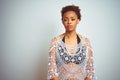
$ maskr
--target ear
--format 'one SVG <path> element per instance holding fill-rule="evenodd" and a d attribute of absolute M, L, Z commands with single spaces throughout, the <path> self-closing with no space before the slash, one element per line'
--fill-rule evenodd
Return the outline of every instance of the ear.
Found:
<path fill-rule="evenodd" d="M 63 19 L 61 19 L 62 23 L 63 25 Z"/>
<path fill-rule="evenodd" d="M 77 21 L 77 25 L 80 21 L 80 20 L 79 18 Z"/>

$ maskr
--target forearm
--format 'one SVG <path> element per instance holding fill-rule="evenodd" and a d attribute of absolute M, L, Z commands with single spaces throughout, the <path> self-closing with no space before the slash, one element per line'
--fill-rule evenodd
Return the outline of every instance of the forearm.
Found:
<path fill-rule="evenodd" d="M 86 77 L 85 80 L 90 80 L 90 78 Z"/>
<path fill-rule="evenodd" d="M 58 77 L 53 77 L 55 78 L 49 79 L 52 80 L 59 80 Z"/>

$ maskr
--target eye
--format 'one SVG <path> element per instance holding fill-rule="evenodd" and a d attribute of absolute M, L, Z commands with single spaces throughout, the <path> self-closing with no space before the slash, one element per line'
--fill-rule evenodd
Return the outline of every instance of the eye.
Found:
<path fill-rule="evenodd" d="M 71 19 L 73 21 L 76 19 Z"/>
<path fill-rule="evenodd" d="M 64 19 L 62 20 L 66 22 L 67 20 L 68 19 Z"/>

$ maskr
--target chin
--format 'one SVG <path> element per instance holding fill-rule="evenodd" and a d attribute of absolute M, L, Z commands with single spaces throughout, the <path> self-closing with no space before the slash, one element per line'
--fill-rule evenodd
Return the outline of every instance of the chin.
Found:
<path fill-rule="evenodd" d="M 67 30 L 67 32 L 71 32 L 75 30 Z"/>

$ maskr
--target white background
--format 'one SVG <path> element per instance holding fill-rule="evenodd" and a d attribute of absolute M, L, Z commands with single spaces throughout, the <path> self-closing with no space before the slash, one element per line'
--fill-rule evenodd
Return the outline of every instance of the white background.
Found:
<path fill-rule="evenodd" d="M 120 1 L 118 0 L 76 0 L 72 1 L 68 0 L 21 0 L 2 0 L 4 1 L 0 1 L 0 34 L 2 34 L 0 39 L 1 44 L 0 53 L 1 51 L 0 62 L 0 80 L 46 80 L 47 78 L 47 68 L 48 52 L 50 44 L 51 39 L 55 36 L 57 36 L 62 33 L 64 32 L 64 28 L 61 22 L 61 16 L 60 12 L 62 7 L 68 5 L 73 4 L 79 6 L 80 6 L 81 9 L 82 19 L 80 23 L 77 28 L 77 32 L 83 35 L 88 37 L 90 40 L 94 51 L 95 65 L 95 70 L 98 80 L 119 80 L 120 78 L 120 64 L 119 60 L 120 54 L 120 40 L 119 36 L 120 32 L 119 33 L 120 27 L 119 29 L 120 17 L 120 10 L 119 5 Z"/>

